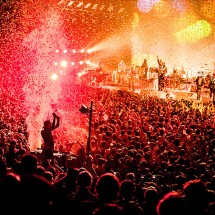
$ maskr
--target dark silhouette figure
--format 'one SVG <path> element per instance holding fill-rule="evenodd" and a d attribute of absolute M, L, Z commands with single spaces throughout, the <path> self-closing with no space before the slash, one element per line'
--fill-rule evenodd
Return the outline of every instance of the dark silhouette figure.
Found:
<path fill-rule="evenodd" d="M 158 69 L 158 90 L 161 91 L 164 89 L 165 85 L 165 75 L 167 72 L 167 68 L 164 61 L 162 61 L 157 55 L 157 61 L 159 66 Z"/>
<path fill-rule="evenodd" d="M 215 74 L 214 72 L 212 77 L 210 77 L 209 85 L 210 91 L 210 97 L 212 100 L 214 104 L 215 102 Z"/>
<path fill-rule="evenodd" d="M 204 85 L 205 81 L 203 75 L 199 75 L 195 80 L 196 85 L 197 89 L 197 100 L 199 100 L 201 96 L 201 92 L 202 88 Z"/>
<path fill-rule="evenodd" d="M 171 192 L 167 194 L 159 201 L 157 208 L 158 215 L 187 215 L 187 210 L 186 203 L 184 199 L 179 193 L 175 192 Z"/>
<path fill-rule="evenodd" d="M 143 210 L 138 204 L 135 197 L 135 186 L 134 182 L 128 179 L 126 179 L 122 181 L 120 185 L 120 194 L 121 200 L 120 198 L 119 205 L 121 206 L 126 210 L 126 214 L 129 215 L 135 214 L 136 215 L 144 215 Z"/>
<path fill-rule="evenodd" d="M 117 203 L 120 186 L 120 183 L 118 177 L 111 173 L 106 173 L 102 175 L 97 179 L 95 187 L 95 191 L 98 199 L 97 203 L 97 207 L 95 209 L 92 213 L 92 214 L 97 215 L 105 215 L 109 214 L 118 215 L 125 214 L 125 209 L 118 204 Z"/>
<path fill-rule="evenodd" d="M 185 195 L 185 199 L 188 205 L 189 214 L 203 215 L 206 214 L 207 208 L 208 210 L 209 201 L 208 197 L 209 197 L 207 188 L 203 181 L 196 179 L 197 180 L 192 180 L 185 183 L 183 187 L 183 190 Z"/>
<path fill-rule="evenodd" d="M 79 172 L 76 183 L 77 183 L 77 188 L 75 193 L 73 194 L 75 195 L 68 196 L 68 211 L 76 211 L 76 214 L 78 215 L 82 215 L 88 214 L 93 211 L 94 207 L 95 209 L 95 204 L 97 199 L 95 195 L 91 192 L 93 179 L 91 173 L 86 170 Z"/>
<path fill-rule="evenodd" d="M 53 117 L 54 117 L 52 124 L 50 120 L 48 120 L 44 121 L 43 131 L 42 129 L 41 134 L 43 139 L 42 154 L 42 160 L 50 159 L 53 163 L 53 157 L 54 143 L 54 139 L 52 133 L 53 130 L 59 127 L 60 121 L 60 117 L 53 113 Z"/>

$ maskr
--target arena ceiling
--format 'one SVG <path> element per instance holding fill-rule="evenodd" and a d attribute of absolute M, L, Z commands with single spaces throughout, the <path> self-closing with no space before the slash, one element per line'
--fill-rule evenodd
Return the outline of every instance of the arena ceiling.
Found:
<path fill-rule="evenodd" d="M 114 47 L 125 42 L 127 35 L 130 34 L 129 43 L 134 59 L 136 53 L 144 55 L 139 58 L 138 65 L 145 55 L 151 57 L 153 62 L 157 54 L 170 61 L 171 57 L 171 64 L 188 64 L 186 59 L 195 56 L 195 61 L 204 61 L 210 59 L 210 64 L 214 58 L 212 51 L 214 46 L 215 18 L 215 0 L 150 0 L 146 1 L 142 0 L 53 0 L 39 0 L 35 1 L 31 0 L 0 0 L 1 6 L 0 32 L 1 46 L 5 47 L 6 43 L 12 47 L 11 43 L 22 41 L 27 37 L 36 29 L 42 29 L 42 33 L 45 34 L 46 30 L 43 26 L 48 16 L 59 17 L 61 25 L 57 31 L 61 32 L 68 42 L 66 48 L 90 48 L 107 39 L 106 46 L 113 44 L 112 35 L 117 36 L 120 40 L 115 39 Z M 147 10 L 149 6 L 148 2 L 159 2 L 151 10 Z M 142 3 L 142 8 L 137 6 L 137 2 Z M 52 40 L 56 35 L 50 35 Z M 184 59 L 180 58 L 183 54 Z M 188 66 L 193 66 L 194 63 Z"/>

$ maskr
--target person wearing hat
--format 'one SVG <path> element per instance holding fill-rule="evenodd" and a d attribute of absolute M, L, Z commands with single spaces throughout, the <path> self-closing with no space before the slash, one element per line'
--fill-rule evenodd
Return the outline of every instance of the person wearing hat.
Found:
<path fill-rule="evenodd" d="M 42 129 L 41 134 L 41 135 L 43 139 L 42 152 L 42 160 L 50 159 L 53 163 L 54 159 L 53 157 L 54 143 L 54 139 L 52 133 L 53 130 L 59 127 L 60 123 L 60 117 L 53 113 L 53 120 L 52 124 L 50 120 L 48 120 L 44 121 L 43 131 Z"/>

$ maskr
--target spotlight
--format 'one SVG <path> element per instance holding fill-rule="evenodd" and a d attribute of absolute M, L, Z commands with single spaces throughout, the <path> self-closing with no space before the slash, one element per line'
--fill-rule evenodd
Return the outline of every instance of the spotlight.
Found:
<path fill-rule="evenodd" d="M 54 66 L 57 66 L 58 64 L 58 62 L 54 62 Z"/>
<path fill-rule="evenodd" d="M 83 53 L 84 53 L 84 49 L 81 49 L 80 52 Z"/>
<path fill-rule="evenodd" d="M 83 61 L 78 62 L 81 64 L 79 65 L 83 65 Z"/>
<path fill-rule="evenodd" d="M 55 73 L 54 72 L 51 76 L 52 81 L 53 80 L 57 80 L 58 79 L 58 75 Z"/>
<path fill-rule="evenodd" d="M 83 114 L 87 114 L 91 111 L 90 110 L 87 106 L 83 105 L 79 108 L 79 111 Z"/>
<path fill-rule="evenodd" d="M 58 53 L 60 51 L 58 49 L 54 52 Z"/>
<path fill-rule="evenodd" d="M 67 61 L 63 60 L 62 62 L 61 60 L 61 66 L 63 67 L 67 67 L 68 64 Z"/>
<path fill-rule="evenodd" d="M 76 53 L 76 50 L 73 49 L 72 52 L 75 53 Z"/>
<path fill-rule="evenodd" d="M 72 64 L 74 67 L 75 63 L 76 62 L 71 62 L 71 66 Z"/>
<path fill-rule="evenodd" d="M 64 54 L 65 53 L 69 52 L 67 50 L 63 50 Z"/>

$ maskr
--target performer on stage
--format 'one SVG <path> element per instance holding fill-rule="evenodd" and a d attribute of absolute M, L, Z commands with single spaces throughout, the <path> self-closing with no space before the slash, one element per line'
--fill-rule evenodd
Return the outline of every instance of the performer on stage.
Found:
<path fill-rule="evenodd" d="M 205 82 L 203 75 L 204 74 L 199 73 L 198 77 L 195 79 L 195 81 L 197 89 L 197 100 L 200 100 L 202 88 L 204 86 Z"/>
<path fill-rule="evenodd" d="M 158 69 L 154 67 L 150 67 L 148 76 L 149 84 L 149 89 L 154 91 L 158 91 Z"/>
<path fill-rule="evenodd" d="M 95 79 L 96 83 L 97 84 L 100 86 L 103 85 L 104 80 L 102 79 L 104 78 L 103 75 L 103 70 L 101 62 L 99 62 L 98 66 L 95 71 L 95 77 L 96 81 Z"/>
<path fill-rule="evenodd" d="M 54 113 L 52 114 L 54 118 L 52 122 L 52 124 L 50 120 L 48 120 L 44 121 L 43 131 L 42 129 L 41 134 L 41 135 L 43 139 L 42 152 L 42 160 L 50 159 L 53 163 L 54 161 L 53 155 L 54 147 L 54 139 L 52 133 L 53 130 L 59 127 L 60 123 L 60 117 L 55 114 L 57 113 Z"/>
<path fill-rule="evenodd" d="M 210 89 L 210 97 L 215 105 L 215 71 L 210 79 L 209 87 Z"/>
<path fill-rule="evenodd" d="M 118 65 L 118 83 L 123 84 L 125 83 L 125 74 L 126 66 L 124 62 L 124 60 L 121 60 Z"/>
<path fill-rule="evenodd" d="M 165 83 L 165 75 L 167 72 L 167 68 L 164 61 L 162 61 L 157 55 L 157 61 L 159 66 L 158 69 L 158 90 L 161 91 L 163 90 L 165 86 L 164 87 Z"/>
<path fill-rule="evenodd" d="M 130 70 L 129 71 L 128 78 L 129 90 L 134 90 L 135 80 L 136 73 L 136 69 L 135 65 L 132 65 Z"/>
<path fill-rule="evenodd" d="M 141 66 L 141 75 L 140 76 L 142 80 L 145 79 L 149 78 L 148 77 L 148 64 L 147 59 L 144 59 L 144 60 Z"/>

